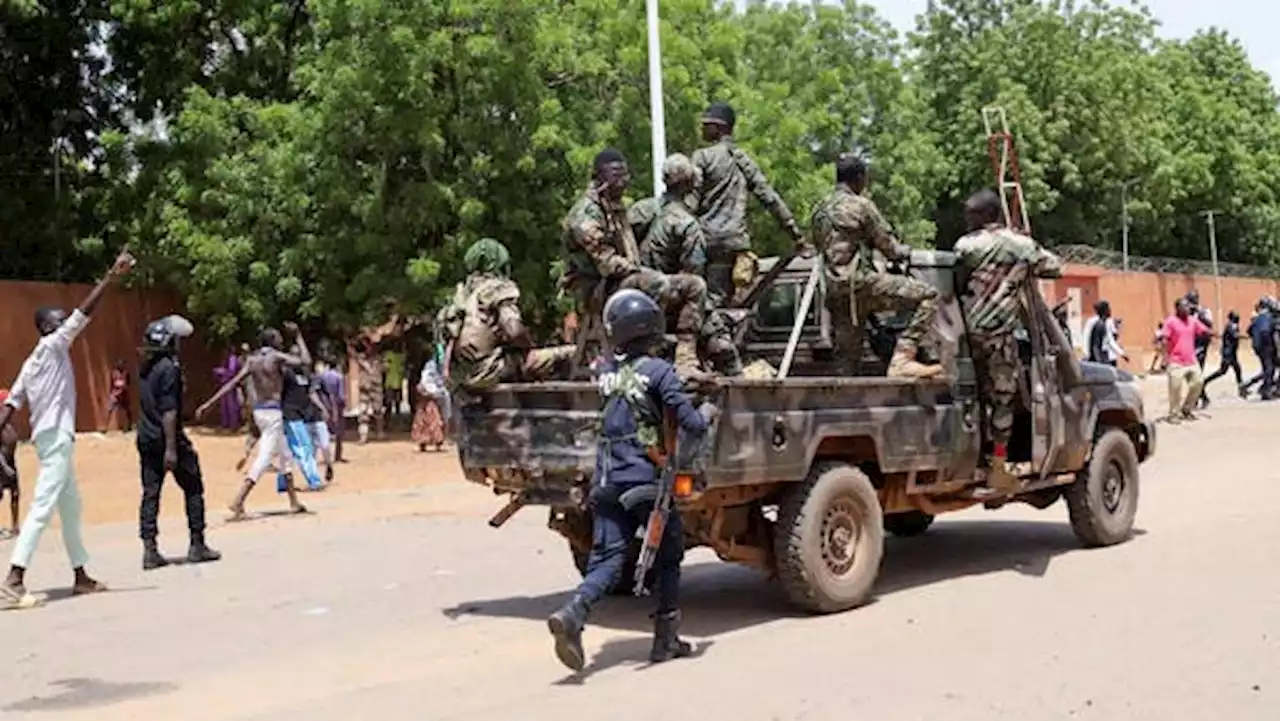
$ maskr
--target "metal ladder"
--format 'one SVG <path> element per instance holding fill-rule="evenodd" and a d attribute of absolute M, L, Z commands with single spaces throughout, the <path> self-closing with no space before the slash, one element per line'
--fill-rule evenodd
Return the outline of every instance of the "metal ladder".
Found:
<path fill-rule="evenodd" d="M 1028 235 L 1032 233 L 1027 213 L 1020 174 L 1020 168 L 1013 135 L 1010 131 L 1005 110 L 1000 106 L 987 106 L 982 109 L 983 120 L 988 142 L 988 149 L 1007 226 Z"/>

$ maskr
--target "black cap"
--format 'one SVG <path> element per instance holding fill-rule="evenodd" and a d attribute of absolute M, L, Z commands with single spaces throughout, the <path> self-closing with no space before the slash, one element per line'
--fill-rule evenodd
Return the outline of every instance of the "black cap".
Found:
<path fill-rule="evenodd" d="M 614 148 L 606 148 L 598 153 L 595 157 L 593 164 L 594 172 L 598 173 L 608 164 L 620 162 L 624 163 L 627 162 L 625 156 L 621 151 Z"/>
<path fill-rule="evenodd" d="M 703 123 L 713 123 L 726 126 L 731 129 L 735 126 L 736 120 L 736 114 L 734 110 L 728 103 L 722 102 L 714 102 L 708 108 L 701 118 Z"/>

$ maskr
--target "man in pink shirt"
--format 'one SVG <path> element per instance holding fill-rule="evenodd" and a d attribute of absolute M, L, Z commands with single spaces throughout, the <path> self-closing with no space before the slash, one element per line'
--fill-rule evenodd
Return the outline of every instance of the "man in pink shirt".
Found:
<path fill-rule="evenodd" d="M 1170 423 L 1196 419 L 1193 412 L 1203 386 L 1203 377 L 1196 356 L 1196 338 L 1212 334 L 1212 330 L 1191 313 L 1189 303 L 1185 297 L 1177 300 L 1175 304 L 1175 313 L 1164 321 L 1162 334 L 1167 362 L 1169 413 L 1167 419 Z"/>

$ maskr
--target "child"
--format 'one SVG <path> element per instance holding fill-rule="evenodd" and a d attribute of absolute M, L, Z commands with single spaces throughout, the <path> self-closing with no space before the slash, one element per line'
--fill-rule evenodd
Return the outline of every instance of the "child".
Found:
<path fill-rule="evenodd" d="M 15 456 L 18 435 L 11 425 L 6 425 L 0 432 L 0 499 L 8 490 L 10 503 L 10 527 L 6 529 L 0 529 L 0 538 L 15 537 L 19 530 L 20 489 Z M 0 389 L 0 405 L 8 399 L 8 389 Z"/>
<path fill-rule="evenodd" d="M 128 433 L 132 428 L 132 421 L 131 404 L 129 392 L 129 380 L 124 359 L 118 359 L 111 373 L 109 404 L 107 411 L 107 430 L 110 430 L 110 424 L 114 415 L 118 412 L 124 414 L 124 423 L 120 429 Z"/>
<path fill-rule="evenodd" d="M 1165 369 L 1166 365 L 1164 357 L 1165 346 L 1164 341 L 1164 324 L 1162 320 L 1157 326 L 1153 341 L 1153 349 L 1154 353 L 1152 359 L 1148 372 L 1149 375 Z"/>

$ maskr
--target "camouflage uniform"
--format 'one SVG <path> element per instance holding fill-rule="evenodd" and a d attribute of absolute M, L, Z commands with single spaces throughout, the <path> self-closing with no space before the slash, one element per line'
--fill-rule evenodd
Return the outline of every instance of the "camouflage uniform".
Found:
<path fill-rule="evenodd" d="M 1061 261 L 1056 255 L 1042 248 L 1029 237 L 996 223 L 962 237 L 956 244 L 954 250 L 968 275 L 965 310 L 973 357 L 982 393 L 990 407 L 989 436 L 996 449 L 996 456 L 1003 456 L 1003 447 L 1010 440 L 1014 419 L 1014 402 L 1017 391 L 1018 349 L 1013 333 L 1019 324 L 1022 290 L 1031 277 L 1053 277 L 1061 275 Z"/>
<path fill-rule="evenodd" d="M 520 320 L 519 288 L 508 276 L 507 250 L 496 241 L 485 239 L 473 244 L 464 258 L 470 274 L 464 283 L 458 285 L 452 302 L 441 311 L 438 321 L 444 328 L 444 338 L 452 344 L 446 381 L 450 389 L 476 393 L 503 382 L 545 380 L 565 370 L 575 351 L 574 346 L 560 346 L 537 349 L 522 348 L 514 345 L 503 329 L 503 320 Z"/>
<path fill-rule="evenodd" d="M 562 236 L 570 266 L 565 281 L 588 312 L 597 313 L 603 308 L 603 299 L 620 289 L 636 289 L 650 296 L 663 308 L 667 315 L 676 317 L 676 333 L 680 343 L 677 348 L 677 365 L 686 370 L 697 369 L 696 338 L 702 326 L 707 291 L 704 279 L 688 274 L 666 274 L 640 265 L 638 248 L 625 209 L 601 195 L 593 184 L 573 207 L 562 223 Z"/>
<path fill-rule="evenodd" d="M 890 258 L 899 258 L 909 253 L 909 249 L 894 242 L 889 226 L 874 203 L 841 183 L 814 211 L 812 223 L 813 241 L 823 256 L 827 284 L 826 305 L 831 315 L 836 354 L 845 375 L 853 375 L 863 354 L 863 320 L 868 313 L 915 309 L 911 320 L 898 339 L 889 374 L 928 375 L 937 372 L 914 363 L 914 353 L 932 325 L 937 311 L 935 288 L 914 278 L 877 272 L 872 262 L 872 251 L 876 248 Z"/>
<path fill-rule="evenodd" d="M 640 254 L 643 265 L 668 274 L 684 273 L 701 277 L 706 269 L 706 247 L 701 227 L 682 199 L 668 195 L 663 198 L 652 221 L 643 224 L 649 231 L 640 244 Z M 742 371 L 741 360 L 724 317 L 716 309 L 713 301 L 708 294 L 703 309 L 703 321 L 699 334 L 699 344 L 701 355 L 711 361 L 717 371 L 725 375 L 740 375 Z M 632 228 L 642 226 L 641 222 L 631 222 Z M 638 217 L 629 213 L 629 220 Z"/>
<path fill-rule="evenodd" d="M 694 208 L 707 239 L 708 264 L 706 277 L 710 293 L 722 304 L 749 285 L 755 278 L 755 256 L 750 252 L 751 244 L 746 219 L 747 193 L 753 194 L 797 241 L 801 238 L 800 230 L 790 209 L 770 184 L 756 163 L 736 146 L 731 136 L 724 136 L 715 144 L 695 151 L 691 159 L 703 177 L 690 205 Z"/>

